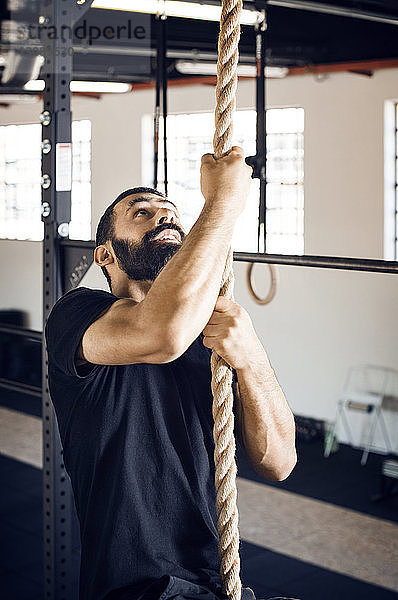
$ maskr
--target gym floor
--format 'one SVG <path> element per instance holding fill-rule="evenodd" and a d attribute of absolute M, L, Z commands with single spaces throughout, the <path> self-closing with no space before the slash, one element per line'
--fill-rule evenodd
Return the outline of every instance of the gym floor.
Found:
<path fill-rule="evenodd" d="M 371 454 L 365 468 L 360 465 L 361 451 L 341 444 L 337 453 L 324 460 L 322 444 L 318 442 L 298 443 L 298 463 L 292 475 L 285 482 L 275 483 L 265 481 L 254 472 L 243 453 L 238 453 L 238 484 L 240 519 L 242 574 L 243 585 L 252 587 L 258 599 L 287 594 L 305 600 L 392 600 L 397 598 L 398 584 L 398 496 L 376 503 L 371 499 L 379 490 L 382 456 Z M 41 412 L 40 400 L 1 390 L 0 395 L 0 418 L 1 536 L 3 541 L 0 576 L 1 600 L 42 600 L 42 543 Z M 78 561 L 78 546 L 74 555 Z"/>

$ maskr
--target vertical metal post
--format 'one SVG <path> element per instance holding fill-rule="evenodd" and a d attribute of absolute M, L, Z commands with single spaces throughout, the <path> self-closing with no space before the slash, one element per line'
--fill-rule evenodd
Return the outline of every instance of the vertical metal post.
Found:
<path fill-rule="evenodd" d="M 167 151 L 167 98 L 168 80 L 166 54 L 167 50 L 167 16 L 164 14 L 158 14 L 156 18 L 157 48 L 156 73 L 156 90 L 155 103 L 154 126 L 154 188 L 157 189 L 158 185 L 159 146 L 159 123 L 162 105 L 163 127 L 163 139 L 164 183 L 165 193 L 167 196 L 168 184 Z"/>
<path fill-rule="evenodd" d="M 161 55 L 162 65 L 161 63 L 162 71 L 162 101 L 163 123 L 163 143 L 164 165 L 164 183 L 165 193 L 167 196 L 168 188 L 168 179 L 167 156 L 167 115 L 168 111 L 167 104 L 168 77 L 166 56 L 167 50 L 167 17 L 164 13 L 161 18 Z"/>
<path fill-rule="evenodd" d="M 162 74 L 160 68 L 160 30 L 161 26 L 160 21 L 160 16 L 156 14 L 156 25 L 157 47 L 156 70 L 155 104 L 154 121 L 154 188 L 157 189 L 158 185 L 159 148 L 159 131 L 160 111 L 161 89 L 161 82 Z"/>
<path fill-rule="evenodd" d="M 256 152 L 258 172 L 260 184 L 259 218 L 258 227 L 258 252 L 266 252 L 266 168 L 267 152 L 266 129 L 266 80 L 265 76 L 266 58 L 266 54 L 265 35 L 267 27 L 266 12 L 262 10 L 263 19 L 255 25 L 256 33 L 256 64 L 257 68 L 256 75 L 256 125 L 257 129 L 256 138 Z"/>
<path fill-rule="evenodd" d="M 70 85 L 72 66 L 72 37 L 71 32 L 73 3 L 63 0 L 44 1 L 39 21 L 42 26 L 42 37 L 45 53 L 43 72 L 45 87 L 43 97 L 44 107 L 41 115 L 42 129 L 42 219 L 44 223 L 43 262 L 43 324 L 45 324 L 52 306 L 62 294 L 60 250 L 59 238 L 68 236 L 71 208 L 71 132 Z M 47 358 L 43 335 L 43 515 L 44 537 L 44 600 L 72 600 L 77 597 L 76 574 L 72 564 L 72 526 L 71 511 L 73 504 L 70 481 L 65 469 L 62 450 L 55 413 L 51 402 L 48 385 Z"/>

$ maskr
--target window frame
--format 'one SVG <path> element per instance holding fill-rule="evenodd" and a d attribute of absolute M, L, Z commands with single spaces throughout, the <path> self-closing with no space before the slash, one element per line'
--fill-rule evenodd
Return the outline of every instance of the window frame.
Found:
<path fill-rule="evenodd" d="M 387 246 L 385 242 L 383 259 L 372 259 L 357 257 L 350 257 L 330 255 L 309 255 L 305 253 L 301 255 L 277 254 L 272 254 L 260 252 L 234 252 L 234 260 L 241 262 L 252 263 L 275 264 L 291 266 L 298 266 L 316 268 L 324 268 L 336 270 L 345 270 L 363 272 L 385 273 L 398 274 L 398 256 L 394 257 L 386 254 Z M 147 114 L 149 120 L 141 126 L 149 133 L 154 118 Z M 143 150 L 148 148 L 149 135 L 145 143 L 141 140 Z M 149 183 L 148 170 L 146 174 L 145 180 Z M 389 244 L 389 254 L 391 254 L 391 241 Z M 153 185 L 153 179 L 149 184 Z M 391 180 L 391 173 L 389 177 Z"/>
<path fill-rule="evenodd" d="M 34 227 L 38 228 L 34 231 L 30 231 L 25 233 L 24 237 L 15 237 L 15 227 L 13 232 L 7 236 L 7 230 L 4 235 L 0 235 L 0 241 L 25 242 L 37 242 L 42 243 L 44 238 L 44 227 L 40 217 L 41 195 L 41 187 L 40 183 L 41 175 L 41 151 L 38 151 L 39 168 L 37 184 L 38 198 L 38 203 L 37 207 L 39 220 L 36 224 L 36 216 Z M 73 236 L 70 239 L 76 240 L 89 241 L 91 237 L 92 193 L 92 120 L 86 117 L 74 119 L 72 123 L 72 133 L 74 123 L 89 122 L 90 134 L 89 140 L 79 139 L 75 141 L 75 144 L 89 143 L 90 153 L 89 161 L 90 169 L 89 182 L 90 188 L 90 192 L 88 196 L 89 206 L 88 208 L 89 222 L 84 224 L 84 229 L 87 229 L 83 236 L 78 238 Z M 16 122 L 0 124 L 0 127 L 5 129 L 9 127 L 37 127 L 38 135 L 38 148 L 40 149 L 41 139 L 41 125 L 30 121 L 28 122 Z M 71 201 L 73 205 L 73 189 L 74 185 L 81 185 L 85 183 L 79 179 L 74 179 L 72 170 L 72 196 Z M 72 232 L 74 228 L 73 225 L 80 230 L 82 223 L 71 220 Z M 30 219 L 25 219 L 25 221 L 16 221 L 16 227 L 20 224 L 26 226 L 26 221 Z M 36 235 L 41 224 L 41 232 L 40 236 Z M 6 185 L 5 175 L 1 182 Z M 73 138 L 72 141 L 72 156 L 74 151 L 73 144 Z M 85 164 L 80 161 L 80 166 Z"/>
<path fill-rule="evenodd" d="M 398 228 L 397 224 L 398 214 L 398 99 L 386 101 L 384 105 L 384 218 L 383 222 L 384 230 L 384 250 L 383 254 L 386 261 L 398 261 Z"/>
<path fill-rule="evenodd" d="M 394 214 L 394 260 L 397 261 L 398 257 L 398 100 L 394 104 L 394 168 Z"/>
<path fill-rule="evenodd" d="M 267 181 L 266 199 L 269 199 L 275 186 L 280 186 L 281 192 L 283 187 L 289 185 L 301 188 L 302 198 L 301 202 L 297 201 L 294 207 L 283 206 L 283 202 L 276 206 L 267 202 L 265 214 L 264 223 L 267 224 L 274 214 L 281 211 L 296 211 L 298 219 L 301 212 L 301 222 L 297 224 L 295 233 L 287 230 L 271 231 L 267 232 L 270 237 L 285 236 L 296 240 L 297 248 L 304 252 L 305 245 L 304 228 L 305 223 L 304 212 L 305 177 L 303 172 L 301 180 L 293 183 L 271 180 Z M 303 142 L 301 147 L 297 145 L 297 155 L 295 159 L 297 168 L 304 170 L 304 155 L 300 156 L 300 151 L 304 152 L 305 142 L 305 108 L 300 105 L 293 104 L 280 106 L 269 106 L 266 111 L 297 110 L 302 111 L 302 117 L 295 117 L 298 119 L 302 118 L 302 129 L 297 129 L 290 131 L 267 131 L 267 136 L 270 140 L 273 136 L 296 136 L 297 140 L 302 136 Z M 144 156 L 153 158 L 153 137 L 151 142 L 151 128 L 153 124 L 151 115 L 144 115 L 142 122 L 142 136 L 141 140 Z M 188 117 L 192 115 L 202 115 L 208 117 L 212 123 L 214 119 L 212 111 L 208 110 L 198 110 L 194 111 L 179 111 L 168 114 L 168 118 L 173 118 L 181 116 Z M 266 227 L 260 227 L 260 215 L 257 209 L 255 228 L 256 234 L 255 246 L 256 250 L 244 250 L 251 253 L 262 247 L 262 240 Z M 164 192 L 163 169 L 163 148 L 162 137 L 159 137 L 159 159 L 158 186 Z M 153 161 L 143 161 L 143 177 L 145 184 L 153 185 L 151 178 L 153 171 Z M 256 113 L 254 107 L 240 107 L 235 113 L 254 113 L 250 115 L 255 119 Z M 252 145 L 255 154 L 256 140 L 256 133 L 254 129 L 253 139 L 247 139 L 246 143 Z M 272 159 L 271 153 L 275 152 L 275 148 L 269 148 L 267 152 L 268 162 Z M 242 133 L 236 124 L 235 129 L 235 138 Z M 209 147 L 207 151 L 211 151 L 211 138 L 209 135 Z M 168 181 L 170 189 L 170 168 Z M 168 138 L 170 135 L 170 124 L 168 130 Z M 160 132 L 164 131 L 161 124 Z M 151 162 L 151 169 L 147 167 Z M 260 194 L 259 188 L 256 194 Z M 269 241 L 275 244 L 275 240 Z M 237 143 L 241 143 L 238 138 Z"/>

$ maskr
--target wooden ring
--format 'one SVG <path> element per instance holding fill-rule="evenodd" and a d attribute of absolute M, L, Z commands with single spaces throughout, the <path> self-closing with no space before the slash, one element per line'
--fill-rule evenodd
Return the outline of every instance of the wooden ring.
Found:
<path fill-rule="evenodd" d="M 274 264 L 267 263 L 268 269 L 269 267 L 271 281 L 270 288 L 267 295 L 263 298 L 260 297 L 255 290 L 253 283 L 253 269 L 255 264 L 254 262 L 249 264 L 247 269 L 246 276 L 248 289 L 251 296 L 255 302 L 261 305 L 267 304 L 271 302 L 275 296 L 277 289 L 277 285 L 279 280 L 278 273 Z"/>

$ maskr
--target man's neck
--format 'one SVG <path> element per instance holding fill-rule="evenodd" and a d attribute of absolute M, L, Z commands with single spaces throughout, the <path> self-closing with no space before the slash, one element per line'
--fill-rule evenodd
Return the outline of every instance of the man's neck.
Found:
<path fill-rule="evenodd" d="M 122 298 L 130 298 L 138 303 L 142 301 L 145 297 L 153 283 L 152 281 L 137 281 L 129 279 L 127 277 L 120 281 L 112 283 L 112 293 L 116 296 Z"/>

